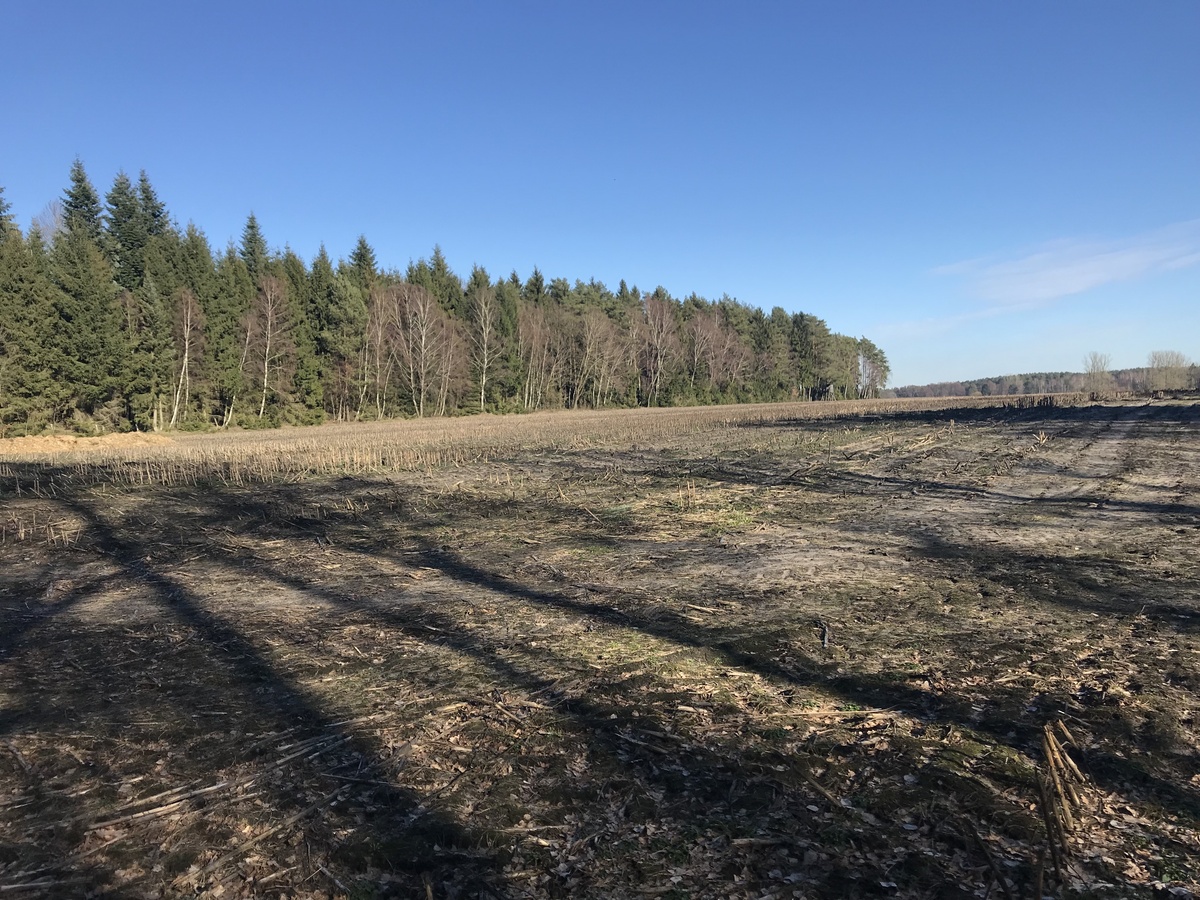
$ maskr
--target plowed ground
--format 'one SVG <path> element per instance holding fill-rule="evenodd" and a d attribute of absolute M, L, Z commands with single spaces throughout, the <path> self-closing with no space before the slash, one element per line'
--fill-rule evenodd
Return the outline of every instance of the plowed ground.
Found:
<path fill-rule="evenodd" d="M 1200 773 L 1196 716 L 1200 677 L 1200 407 L 1186 403 L 1016 410 L 958 410 L 701 429 L 650 445 L 525 452 L 480 466 L 434 468 L 422 473 L 235 486 L 202 475 L 185 488 L 81 484 L 68 468 L 14 464 L 0 480 L 0 892 L 15 896 L 554 897 L 1031 897 L 1039 880 L 1046 896 L 1190 896 L 1200 871 Z M 1083 781 L 1059 867 L 1050 854 L 1038 775 L 1047 773 L 1042 727 L 1061 721 Z"/>

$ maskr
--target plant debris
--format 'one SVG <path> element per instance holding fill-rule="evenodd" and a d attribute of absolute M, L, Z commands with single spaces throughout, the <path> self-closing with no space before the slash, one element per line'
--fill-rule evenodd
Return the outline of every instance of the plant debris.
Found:
<path fill-rule="evenodd" d="M 0 465 L 0 892 L 7 896 L 416 897 L 981 898 L 1190 896 L 1200 888 L 1200 770 L 1195 717 L 1200 686 L 1200 405 L 1173 403 L 906 409 L 806 420 L 803 404 L 756 419 L 709 409 L 661 419 L 634 438 L 624 414 L 566 418 L 547 432 L 428 446 L 412 468 L 379 465 L 366 447 L 336 475 L 338 444 L 298 431 L 305 463 L 264 464 L 257 448 L 240 461 L 208 440 L 122 448 L 112 459 L 13 458 Z"/>

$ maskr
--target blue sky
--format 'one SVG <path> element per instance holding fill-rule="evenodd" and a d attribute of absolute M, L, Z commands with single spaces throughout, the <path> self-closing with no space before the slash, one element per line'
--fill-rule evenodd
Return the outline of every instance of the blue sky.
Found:
<path fill-rule="evenodd" d="M 1071 2 L 503 3 L 222 3 L 6 4 L 0 44 L 6 63 L 0 94 L 6 128 L 0 147 L 0 181 L 23 227 L 65 187 L 77 154 L 103 194 L 117 171 L 145 169 L 175 218 L 199 225 L 218 248 L 237 235 L 253 209 L 270 243 L 311 258 L 322 241 L 337 258 L 364 232 L 384 266 L 402 268 L 438 243 L 460 275 L 481 263 L 496 277 L 510 271 L 628 283 L 814 313 L 840 332 L 871 337 L 889 354 L 895 385 L 1040 370 L 1079 370 L 1088 350 L 1108 352 L 1117 367 L 1141 365 L 1152 349 L 1200 352 L 1200 3 L 1166 0 L 1154 3 Z"/>

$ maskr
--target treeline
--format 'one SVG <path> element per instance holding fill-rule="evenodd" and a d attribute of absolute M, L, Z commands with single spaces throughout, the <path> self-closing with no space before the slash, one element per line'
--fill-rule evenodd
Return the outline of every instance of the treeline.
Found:
<path fill-rule="evenodd" d="M 1164 354 L 1151 354 L 1151 364 L 1141 368 L 1124 369 L 1107 372 L 1074 373 L 1068 372 L 1032 373 L 971 380 L 896 387 L 890 391 L 897 397 L 915 397 L 988 396 L 1074 392 L 1115 392 L 1126 393 L 1155 391 L 1186 390 L 1200 386 L 1200 368 L 1190 363 L 1171 360 L 1171 364 L 1156 364 L 1156 357 Z"/>
<path fill-rule="evenodd" d="M 237 244 L 215 253 L 200 229 L 175 226 L 144 172 L 136 182 L 120 172 L 103 202 L 77 159 L 65 194 L 22 235 L 0 190 L 0 434 L 9 436 L 65 426 L 84 431 L 259 426 L 487 411 L 507 412 L 559 407 L 647 406 L 877 396 L 889 377 L 886 356 L 873 342 L 832 333 L 821 318 L 774 308 L 769 314 L 732 299 L 673 298 L 661 287 L 645 294 L 622 281 L 615 293 L 602 283 L 545 279 L 541 273 L 495 279 L 477 265 L 465 281 L 451 270 L 439 249 L 401 271 L 381 271 L 372 248 L 362 236 L 348 258 L 334 263 L 323 247 L 308 264 L 289 249 L 272 251 L 252 213 Z"/>

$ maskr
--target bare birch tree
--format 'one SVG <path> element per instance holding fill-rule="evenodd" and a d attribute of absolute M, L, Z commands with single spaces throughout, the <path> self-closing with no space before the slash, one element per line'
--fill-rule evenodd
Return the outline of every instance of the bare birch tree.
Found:
<path fill-rule="evenodd" d="M 462 389 L 469 386 L 469 380 L 465 375 L 467 369 L 463 363 L 469 356 L 470 348 L 456 321 L 449 316 L 443 315 L 439 322 L 440 333 L 435 364 L 438 385 L 436 415 L 444 416 L 452 406 L 456 405 Z"/>
<path fill-rule="evenodd" d="M 191 290 L 184 288 L 176 294 L 175 329 L 176 368 L 172 401 L 172 412 L 168 428 L 174 428 L 179 424 L 181 414 L 185 416 L 191 404 L 191 370 L 199 363 L 203 353 L 203 332 L 204 321 L 202 307 Z"/>
<path fill-rule="evenodd" d="M 485 410 L 486 390 L 489 374 L 499 352 L 499 307 L 495 290 L 489 286 L 476 292 L 472 306 L 472 327 L 473 361 L 477 375 L 479 390 L 479 409 L 481 413 Z"/>
<path fill-rule="evenodd" d="M 415 416 L 425 417 L 433 383 L 434 372 L 441 352 L 440 342 L 444 337 L 441 319 L 445 317 L 434 296 L 421 286 L 407 283 L 397 286 L 396 323 L 400 359 L 403 365 Z"/>
<path fill-rule="evenodd" d="M 518 317 L 518 350 L 525 374 L 522 392 L 522 405 L 526 410 L 540 409 L 548 398 L 549 389 L 555 378 L 559 361 L 553 330 L 550 325 L 545 309 L 539 305 L 530 304 L 522 307 Z"/>
<path fill-rule="evenodd" d="M 643 332 L 643 370 L 648 382 L 646 397 L 648 406 L 659 406 L 661 391 L 668 368 L 678 354 L 679 345 L 674 303 L 660 291 L 656 291 L 645 298 L 643 306 L 644 327 Z"/>
<path fill-rule="evenodd" d="M 284 280 L 272 275 L 264 275 L 260 278 L 258 292 L 248 320 L 246 351 L 243 356 L 243 365 L 249 364 L 253 367 L 252 378 L 260 385 L 260 405 L 257 418 L 263 418 L 269 396 L 278 392 L 278 385 L 282 383 L 285 368 L 292 355 L 289 313 L 287 303 L 287 286 Z"/>
<path fill-rule="evenodd" d="M 1107 354 L 1096 351 L 1091 351 L 1084 357 L 1084 389 L 1093 394 L 1100 394 L 1111 389 L 1113 385 L 1113 379 L 1110 373 L 1111 363 L 1111 357 Z"/>
<path fill-rule="evenodd" d="M 1151 390 L 1180 390 L 1187 387 L 1189 362 L 1182 352 L 1170 350 L 1152 351 L 1148 356 L 1147 386 Z"/>

